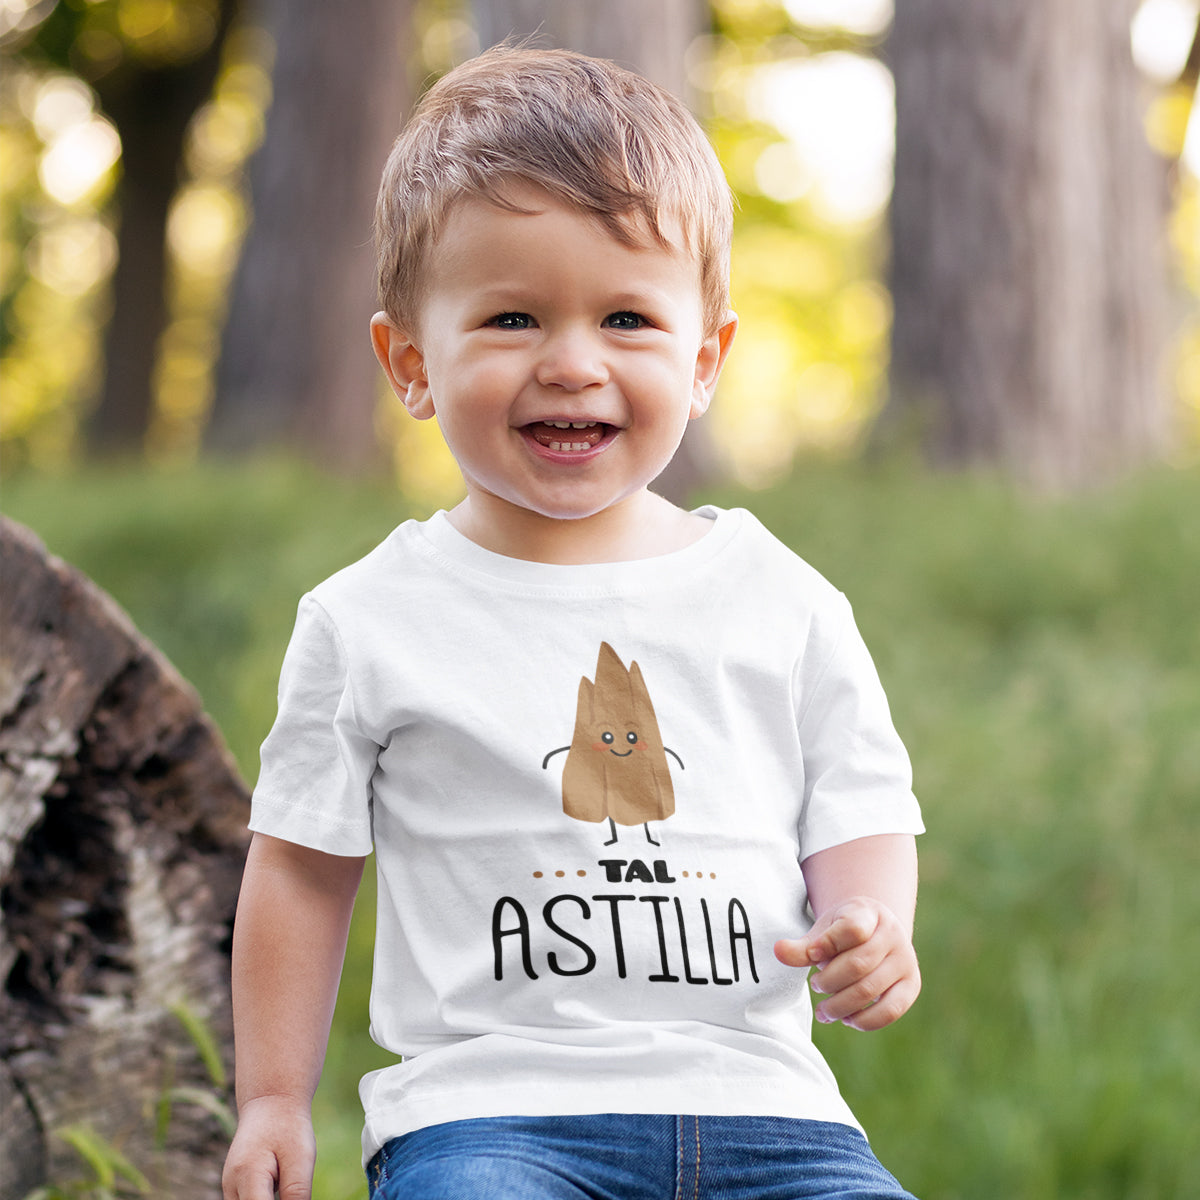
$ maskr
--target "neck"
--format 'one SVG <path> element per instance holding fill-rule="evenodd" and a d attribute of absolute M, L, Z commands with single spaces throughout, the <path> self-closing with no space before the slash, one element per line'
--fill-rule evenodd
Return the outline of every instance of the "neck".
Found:
<path fill-rule="evenodd" d="M 588 517 L 562 520 L 524 509 L 498 498 L 474 492 L 447 515 L 454 529 L 489 551 L 512 558 L 561 565 L 593 564 L 650 558 L 677 551 L 700 539 L 710 527 L 710 522 L 682 510 L 655 494 L 644 490 Z"/>

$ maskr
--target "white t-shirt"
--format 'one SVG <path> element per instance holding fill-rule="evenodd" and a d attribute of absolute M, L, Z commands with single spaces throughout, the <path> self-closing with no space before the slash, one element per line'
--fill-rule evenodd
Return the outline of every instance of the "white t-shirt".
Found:
<path fill-rule="evenodd" d="M 370 1020 L 373 1039 L 405 1060 L 363 1079 L 365 1160 L 390 1138 L 436 1122 L 492 1115 L 621 1112 L 784 1116 L 857 1124 L 811 1038 L 811 1007 L 804 972 L 779 964 L 771 946 L 811 926 L 800 862 L 811 853 L 866 835 L 922 831 L 907 756 L 894 730 L 877 675 L 843 596 L 743 510 L 704 509 L 714 527 L 694 545 L 660 558 L 615 564 L 547 565 L 500 557 L 463 538 L 443 515 L 402 525 L 373 552 L 304 596 L 282 672 L 278 718 L 264 746 L 251 828 L 336 855 L 376 854 L 379 906 Z"/>

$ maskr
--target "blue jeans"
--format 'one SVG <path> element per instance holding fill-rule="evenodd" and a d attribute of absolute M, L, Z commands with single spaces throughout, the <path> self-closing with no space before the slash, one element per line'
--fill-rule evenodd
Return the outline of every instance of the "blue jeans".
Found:
<path fill-rule="evenodd" d="M 842 1124 L 779 1118 L 602 1114 L 585 1116 L 484 1118 L 437 1125 L 391 1140 L 367 1165 L 371 1200 L 915 1200 L 877 1161 L 863 1135 Z"/>

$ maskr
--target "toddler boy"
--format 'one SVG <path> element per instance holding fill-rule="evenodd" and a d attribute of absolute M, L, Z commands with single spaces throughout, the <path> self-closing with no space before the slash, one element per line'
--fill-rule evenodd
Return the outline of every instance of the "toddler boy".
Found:
<path fill-rule="evenodd" d="M 415 419 L 435 418 L 466 482 L 466 497 L 453 511 L 401 526 L 377 549 L 303 598 L 282 673 L 278 719 L 264 746 L 233 952 L 240 1126 L 225 1169 L 227 1198 L 307 1197 L 315 1154 L 309 1105 L 321 1068 L 353 900 L 367 853 L 375 850 L 379 897 L 371 1035 L 404 1060 L 364 1078 L 364 1160 L 375 1197 L 735 1197 L 908 1196 L 876 1161 L 810 1037 L 809 967 L 820 1020 L 879 1030 L 910 1007 L 921 986 L 911 939 L 920 815 L 877 677 L 843 597 L 742 510 L 680 510 L 649 490 L 712 395 L 737 327 L 726 295 L 732 202 L 710 144 L 679 101 L 614 65 L 565 52 L 499 48 L 455 70 L 432 89 L 391 152 L 376 211 L 383 310 L 372 322 L 372 342 L 392 388 Z"/>

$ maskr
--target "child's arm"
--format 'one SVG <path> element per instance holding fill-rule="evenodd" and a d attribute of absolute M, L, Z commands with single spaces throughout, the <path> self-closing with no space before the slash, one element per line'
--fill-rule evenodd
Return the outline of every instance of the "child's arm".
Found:
<path fill-rule="evenodd" d="M 840 1021 L 859 1030 L 875 1030 L 894 1022 L 910 1008 L 920 991 L 921 979 L 912 939 L 917 886 L 917 860 L 914 836 L 904 834 L 865 837 L 812 854 L 801 864 L 816 922 L 805 938 L 778 941 L 774 951 L 781 962 L 794 967 L 815 967 L 809 986 L 826 997 L 815 1010 L 818 1021 Z"/>
<path fill-rule="evenodd" d="M 233 951 L 233 998 L 239 1126 L 225 1164 L 223 1183 L 225 1200 L 272 1200 L 276 1190 L 290 1200 L 308 1200 L 316 1151 L 311 1122 L 311 1100 L 321 1073 L 355 897 L 365 859 L 334 856 L 255 833 L 249 852 L 238 905 Z"/>

